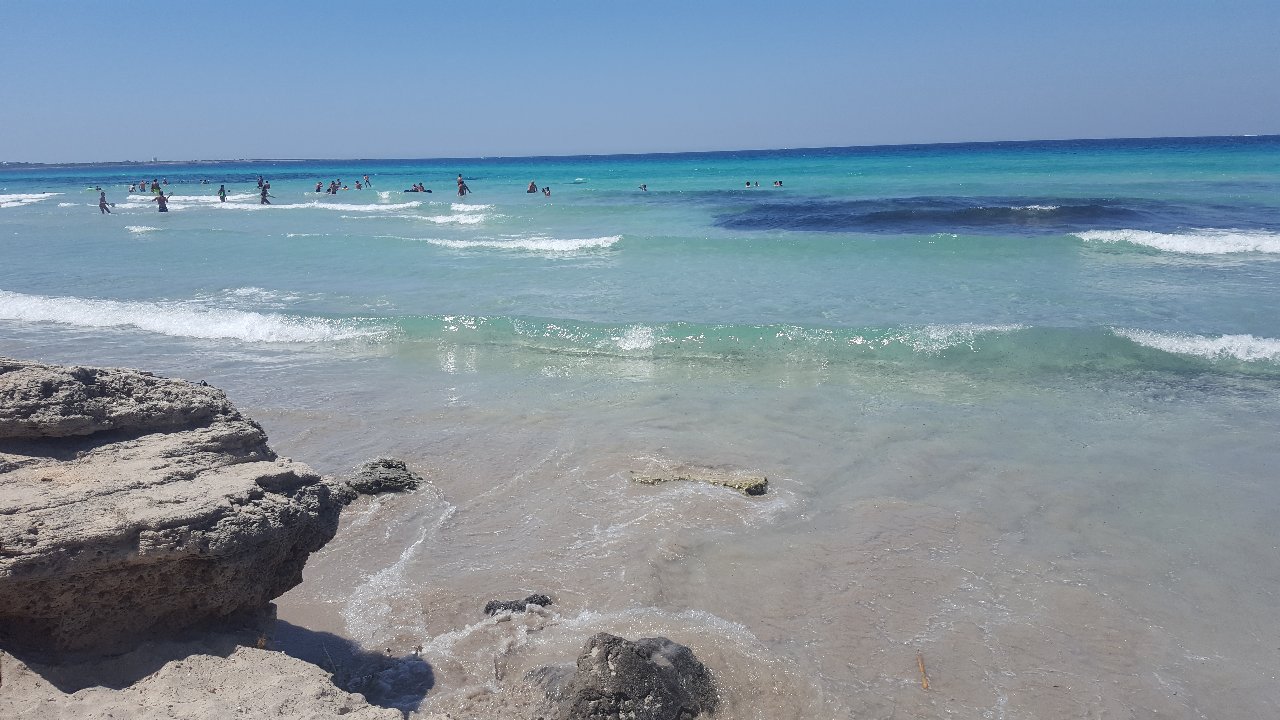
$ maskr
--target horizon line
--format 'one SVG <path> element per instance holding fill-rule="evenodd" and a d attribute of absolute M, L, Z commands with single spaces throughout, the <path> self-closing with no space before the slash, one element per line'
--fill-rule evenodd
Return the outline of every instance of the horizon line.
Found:
<path fill-rule="evenodd" d="M 230 163 L 297 163 L 331 161 L 338 162 L 356 162 L 363 161 L 384 162 L 401 160 L 424 161 L 458 161 L 531 159 L 560 159 L 680 155 L 758 153 L 783 151 L 792 152 L 865 149 L 912 148 L 940 146 L 1063 143 L 1086 141 L 1127 141 L 1192 140 L 1238 138 L 1280 138 L 1280 133 L 1241 133 L 1224 135 L 1102 137 L 1052 138 L 1011 140 L 985 140 L 872 144 L 707 150 L 680 150 L 641 152 L 457 156 L 423 157 L 373 157 L 245 158 L 164 160 L 131 160 L 44 162 L 0 160 L 0 169 L 13 166 L 26 167 L 76 167 L 87 166 L 209 164 Z"/>

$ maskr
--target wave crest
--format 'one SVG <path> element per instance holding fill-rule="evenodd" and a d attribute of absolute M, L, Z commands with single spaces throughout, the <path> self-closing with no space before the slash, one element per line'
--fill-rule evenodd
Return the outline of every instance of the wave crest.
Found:
<path fill-rule="evenodd" d="M 1112 328 L 1113 333 L 1143 346 L 1174 354 L 1195 356 L 1211 360 L 1233 359 L 1245 362 L 1280 362 L 1280 340 L 1244 334 L 1240 335 L 1224 335 L 1216 337 L 1177 333 L 1161 333 L 1134 329 Z"/>
<path fill-rule="evenodd" d="M 333 320 L 323 318 L 243 311 L 178 302 L 147 302 L 30 295 L 0 290 L 0 319 L 30 322 L 45 322 L 91 328 L 130 327 L 149 332 L 177 337 L 277 343 L 318 343 L 357 339 L 377 339 L 390 333 L 387 328 L 376 323 L 355 319 Z"/>
<path fill-rule="evenodd" d="M 561 239 L 538 236 L 505 240 L 459 240 L 427 239 L 426 242 L 433 245 L 454 249 L 468 249 L 481 248 L 507 250 L 519 250 L 537 252 L 566 253 L 592 249 L 611 247 L 622 240 L 621 236 L 614 236 L 580 239 Z"/>
<path fill-rule="evenodd" d="M 1122 243 L 1152 248 L 1167 252 L 1202 255 L 1238 253 L 1260 253 L 1275 254 L 1280 253 L 1280 233 L 1223 229 L 1209 229 L 1180 233 L 1166 233 L 1129 229 L 1115 230 L 1101 230 L 1072 233 L 1085 242 Z"/>

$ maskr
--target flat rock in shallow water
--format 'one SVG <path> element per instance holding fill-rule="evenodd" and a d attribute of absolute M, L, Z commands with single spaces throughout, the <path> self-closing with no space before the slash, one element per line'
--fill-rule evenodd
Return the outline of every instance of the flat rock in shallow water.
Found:
<path fill-rule="evenodd" d="M 752 496 L 765 494 L 768 486 L 768 479 L 761 475 L 755 475 L 709 467 L 682 466 L 674 468 L 649 471 L 632 471 L 631 476 L 632 481 L 640 484 L 653 485 L 673 481 L 689 481 L 702 482 L 731 488 Z"/>
<path fill-rule="evenodd" d="M 50 654 L 120 652 L 146 639 L 260 608 L 301 581 L 306 558 L 334 536 L 343 500 L 333 487 L 305 465 L 275 456 L 260 425 L 238 413 L 219 389 L 127 370 L 52 366 L 0 359 L 0 447 L 0 645 Z M 48 387 L 48 408 L 35 402 Z"/>

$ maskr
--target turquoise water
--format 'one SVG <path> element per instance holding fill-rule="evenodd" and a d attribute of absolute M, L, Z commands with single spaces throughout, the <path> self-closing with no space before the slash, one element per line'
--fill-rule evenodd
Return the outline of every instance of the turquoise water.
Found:
<path fill-rule="evenodd" d="M 494 682 L 492 707 L 515 702 L 489 666 L 494 647 L 510 641 L 471 612 L 487 598 L 526 589 L 558 595 L 558 630 L 522 636 L 506 657 L 517 666 L 571 650 L 593 629 L 669 632 L 728 665 L 729 717 L 877 716 L 905 706 L 916 712 L 1057 717 L 1126 710 L 1178 717 L 1270 715 L 1280 702 L 1268 672 L 1280 637 L 1265 617 L 1280 587 L 1275 558 L 1275 432 L 1280 429 L 1280 137 L 1017 143 L 573 158 L 264 162 L 0 169 L 0 354 L 51 361 L 133 366 L 214 383 L 267 428 L 276 449 L 332 474 L 385 451 L 429 469 L 440 493 L 358 507 L 337 540 L 310 564 L 306 582 L 281 600 L 281 617 L 369 644 L 427 645 L 439 680 L 422 707 L 454 708 L 476 683 Z M 627 472 L 686 463 L 768 474 L 775 492 L 756 503 L 693 486 L 631 487 Z M 917 649 L 945 676 L 950 700 L 911 692 Z M 174 196 L 165 215 L 128 183 L 156 176 Z M 331 196 L 312 189 L 335 178 L 352 188 Z M 271 181 L 271 206 L 258 204 L 257 176 Z M 98 212 L 96 186 L 116 205 L 110 216 Z M 474 193 L 455 196 L 457 172 Z M 532 179 L 552 196 L 523 192 Z M 419 181 L 433 193 L 400 192 Z"/>

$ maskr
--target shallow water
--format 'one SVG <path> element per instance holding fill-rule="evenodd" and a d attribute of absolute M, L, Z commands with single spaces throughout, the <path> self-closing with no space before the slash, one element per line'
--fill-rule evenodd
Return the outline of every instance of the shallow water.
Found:
<path fill-rule="evenodd" d="M 112 168 L 0 172 L 0 352 L 48 361 L 133 366 L 217 384 L 266 428 L 277 451 L 336 474 L 377 453 L 402 456 L 432 481 L 416 494 L 362 500 L 348 511 L 338 537 L 309 563 L 304 583 L 279 600 L 281 619 L 402 655 L 419 644 L 436 677 L 420 708 L 517 717 L 533 702 L 517 685 L 526 669 L 571 661 L 591 632 L 668 636 L 693 648 L 718 677 L 727 718 L 895 717 L 1255 717 L 1275 714 L 1277 551 L 1275 466 L 1280 376 L 1280 171 L 1280 140 L 1261 138 L 984 145 L 603 158 L 164 167 L 178 196 L 165 216 L 120 189 Z M 771 492 L 755 499 L 703 484 L 634 485 L 630 471 L 687 463 L 767 474 Z M 480 612 L 486 601 L 534 592 L 553 596 L 550 612 L 499 623 Z M 307 193 L 317 180 L 371 173 L 376 189 L 330 196 Z M 103 184 L 119 215 L 101 217 L 86 184 Z M 253 205 L 257 173 L 271 175 L 275 206 Z M 417 706 L 414 695 L 392 681 L 380 701 Z M 448 193 L 459 170 L 477 192 L 462 203 Z M 531 177 L 554 187 L 551 199 L 522 193 Z M 222 181 L 236 183 L 226 206 L 210 198 Z M 425 180 L 432 195 L 391 192 Z M 916 655 L 926 664 L 931 689 L 921 689 Z"/>

